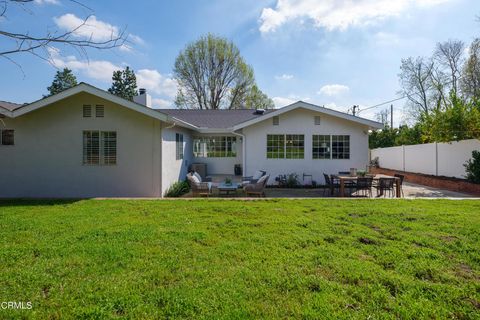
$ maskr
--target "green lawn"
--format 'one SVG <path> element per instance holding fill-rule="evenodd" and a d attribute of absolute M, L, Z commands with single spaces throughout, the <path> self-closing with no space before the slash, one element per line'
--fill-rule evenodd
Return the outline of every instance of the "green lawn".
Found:
<path fill-rule="evenodd" d="M 203 200 L 137 201 L 106 200 L 36 202 L 32 201 L 0 201 L 0 301 L 30 301 L 34 305 L 31 310 L 0 310 L 0 318 L 74 319 L 135 318 L 243 319 L 247 318 L 364 319 L 480 319 L 480 201 L 418 200 L 298 200 L 280 199 L 255 201 Z"/>

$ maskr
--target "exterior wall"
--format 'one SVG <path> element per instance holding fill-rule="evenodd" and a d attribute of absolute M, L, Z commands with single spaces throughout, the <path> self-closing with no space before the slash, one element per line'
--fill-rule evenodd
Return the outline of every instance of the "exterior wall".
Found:
<path fill-rule="evenodd" d="M 192 163 L 192 158 L 193 154 L 192 145 L 191 131 L 180 127 L 174 127 L 170 128 L 166 124 L 162 130 L 162 196 L 168 188 L 174 183 L 178 181 L 185 180 L 189 165 Z M 180 133 L 183 134 L 184 144 L 183 142 L 184 158 L 180 160 L 176 160 L 176 133 Z"/>
<path fill-rule="evenodd" d="M 82 93 L 13 119 L 3 118 L 7 128 L 15 129 L 15 146 L 0 146 L 0 197 L 156 197 L 161 195 L 161 165 L 160 161 L 161 151 L 161 122 L 87 93 Z M 90 165 L 83 165 L 83 130 L 117 131 L 117 164 L 112 166 Z M 105 106 L 105 118 L 83 118 L 82 113 L 83 104 L 101 104 Z"/>
<path fill-rule="evenodd" d="M 203 163 L 207 164 L 207 175 L 214 175 L 221 174 L 234 175 L 234 164 L 242 164 L 242 143 L 239 136 L 233 135 L 230 133 L 225 134 L 197 134 L 193 135 L 198 137 L 205 136 L 234 136 L 237 138 L 236 149 L 237 152 L 235 157 L 208 158 L 204 157 L 193 157 L 193 163 Z M 191 146 L 189 150 L 193 151 Z"/>
<path fill-rule="evenodd" d="M 473 139 L 447 143 L 433 143 L 398 147 L 374 149 L 371 152 L 371 158 L 379 157 L 379 162 L 381 168 L 433 175 L 461 178 L 465 178 L 465 168 L 463 165 L 471 156 L 473 150 L 480 150 L 480 140 Z"/>
<path fill-rule="evenodd" d="M 368 152 L 368 128 L 360 124 L 305 109 L 297 109 L 279 115 L 279 126 L 272 125 L 272 118 L 243 129 L 243 133 L 246 138 L 246 164 L 244 164 L 246 175 L 252 175 L 258 169 L 265 170 L 270 176 L 269 184 L 275 184 L 275 177 L 281 174 L 297 173 L 301 183 L 303 173 L 313 175 L 313 179 L 319 183 L 324 184 L 323 173 L 334 174 L 340 171 L 347 171 L 351 168 L 365 169 L 369 159 Z M 305 134 L 305 159 L 266 159 L 267 134 Z M 350 159 L 312 159 L 312 138 L 314 134 L 325 135 L 350 135 Z M 321 116 L 321 125 L 314 125 L 314 116 Z"/>

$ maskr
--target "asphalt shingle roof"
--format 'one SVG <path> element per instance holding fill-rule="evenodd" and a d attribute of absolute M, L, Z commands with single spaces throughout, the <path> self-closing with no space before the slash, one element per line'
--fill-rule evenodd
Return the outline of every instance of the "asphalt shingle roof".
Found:
<path fill-rule="evenodd" d="M 14 110 L 19 108 L 24 105 L 20 104 L 14 103 L 0 100 L 0 108 L 3 108 L 9 111 L 14 111 Z"/>
<path fill-rule="evenodd" d="M 255 110 L 249 109 L 219 110 L 179 109 L 155 109 L 158 111 L 166 114 L 201 128 L 217 128 L 221 129 L 226 128 L 230 128 L 236 125 L 255 118 L 261 117 L 263 115 L 255 113 Z M 265 110 L 264 114 L 275 111 L 276 110 Z"/>

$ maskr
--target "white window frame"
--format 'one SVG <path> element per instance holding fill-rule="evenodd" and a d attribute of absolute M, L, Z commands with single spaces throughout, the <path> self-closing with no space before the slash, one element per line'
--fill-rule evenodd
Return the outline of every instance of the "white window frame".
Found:
<path fill-rule="evenodd" d="M 82 150 L 82 164 L 88 166 L 113 166 L 117 165 L 118 161 L 117 151 L 118 149 L 118 135 L 116 131 L 85 130 L 82 130 L 82 139 L 83 143 Z M 88 133 L 92 134 L 97 132 L 98 138 L 98 146 L 97 144 L 98 152 L 98 162 L 94 161 L 88 160 L 88 148 L 86 145 L 86 139 L 85 135 Z M 113 139 L 107 136 L 114 134 L 113 140 L 115 144 L 110 148 L 115 151 L 113 151 L 113 155 L 106 155 L 111 152 L 107 152 L 106 148 L 108 148 L 107 143 L 107 139 Z"/>
<path fill-rule="evenodd" d="M 266 159 L 278 159 L 297 160 L 301 160 L 305 159 L 305 134 L 267 134 L 266 139 Z M 296 146 L 295 143 L 300 143 L 301 140 L 303 142 L 303 146 Z M 273 151 L 278 148 L 281 148 L 281 151 Z M 275 142 L 278 142 L 273 145 L 271 145 Z M 293 153 L 290 151 L 295 151 Z"/>
<path fill-rule="evenodd" d="M 235 158 L 237 155 L 236 145 L 237 141 L 237 137 L 233 136 L 227 136 L 224 135 L 220 136 L 197 136 L 193 137 L 192 150 L 193 148 L 193 156 L 196 158 Z"/>

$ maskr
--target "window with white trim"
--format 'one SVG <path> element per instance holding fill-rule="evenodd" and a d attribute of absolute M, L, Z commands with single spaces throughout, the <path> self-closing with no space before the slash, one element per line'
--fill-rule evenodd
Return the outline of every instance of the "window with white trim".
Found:
<path fill-rule="evenodd" d="M 275 134 L 268 134 L 267 137 L 267 159 L 281 159 L 285 158 L 285 137 L 283 134 L 279 135 Z"/>
<path fill-rule="evenodd" d="M 88 165 L 116 165 L 117 161 L 117 133 L 114 131 L 83 131 L 83 164 Z"/>
<path fill-rule="evenodd" d="M 267 159 L 304 159 L 304 134 L 267 134 Z"/>
<path fill-rule="evenodd" d="M 332 159 L 350 159 L 350 136 L 348 135 L 332 135 Z"/>
<path fill-rule="evenodd" d="M 312 135 L 312 158 L 315 159 L 330 159 L 331 157 L 331 139 L 330 135 Z"/>
<path fill-rule="evenodd" d="M 286 135 L 286 149 L 285 147 L 286 154 L 285 158 L 288 159 L 304 159 L 304 136 L 303 134 L 301 135 Z"/>
<path fill-rule="evenodd" d="M 14 130 L 10 129 L 2 129 L 4 130 L 0 130 L 0 145 L 6 146 L 10 145 L 14 145 Z"/>
<path fill-rule="evenodd" d="M 236 157 L 237 153 L 236 150 L 236 137 L 228 136 L 205 136 L 201 137 L 193 137 L 193 151 L 194 157 L 203 157 L 207 158 L 220 157 Z"/>
<path fill-rule="evenodd" d="M 176 134 L 176 160 L 180 160 L 184 158 L 183 138 L 183 134 L 177 133 Z"/>

